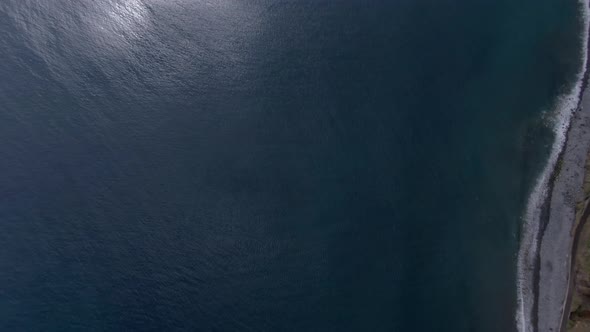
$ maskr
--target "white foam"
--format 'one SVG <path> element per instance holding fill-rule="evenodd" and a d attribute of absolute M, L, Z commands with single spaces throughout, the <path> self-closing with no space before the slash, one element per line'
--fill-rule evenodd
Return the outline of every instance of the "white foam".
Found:
<path fill-rule="evenodd" d="M 590 15 L 589 0 L 578 0 L 581 7 L 583 23 L 582 45 L 582 66 L 577 74 L 575 86 L 566 94 L 558 97 L 555 109 L 553 128 L 555 135 L 555 140 L 552 146 L 550 156 L 529 197 L 524 217 L 524 222 L 517 264 L 517 301 L 516 324 L 519 332 L 532 332 L 533 326 L 531 320 L 534 299 L 533 288 L 535 263 L 538 253 L 537 236 L 539 232 L 541 212 L 542 206 L 547 197 L 550 178 L 565 143 L 571 119 L 578 105 L 587 64 L 589 21 Z"/>

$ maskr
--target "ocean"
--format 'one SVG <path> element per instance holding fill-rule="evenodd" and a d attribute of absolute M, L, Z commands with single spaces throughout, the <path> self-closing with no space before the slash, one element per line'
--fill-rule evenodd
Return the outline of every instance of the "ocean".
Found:
<path fill-rule="evenodd" d="M 165 0 L 1 0 L 0 7 L 0 331 L 516 331 L 518 253 L 529 198 L 553 150 L 563 98 L 575 87 L 582 62 L 582 6 L 579 1 L 547 0 L 311 1 Z"/>

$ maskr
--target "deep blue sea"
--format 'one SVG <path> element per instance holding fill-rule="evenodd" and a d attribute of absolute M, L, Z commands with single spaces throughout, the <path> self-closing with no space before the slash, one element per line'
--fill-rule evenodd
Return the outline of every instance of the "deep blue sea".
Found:
<path fill-rule="evenodd" d="M 580 65 L 580 4 L 573 0 L 291 0 L 0 0 L 0 331 L 515 331 L 516 266 L 523 212 L 533 183 L 548 155 L 553 137 L 551 119 L 556 97 L 570 89 Z"/>

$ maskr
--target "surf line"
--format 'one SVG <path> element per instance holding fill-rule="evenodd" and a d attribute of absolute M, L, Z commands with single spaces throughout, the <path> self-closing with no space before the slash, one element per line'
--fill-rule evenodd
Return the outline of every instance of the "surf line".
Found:
<path fill-rule="evenodd" d="M 585 74 L 587 70 L 590 5 L 590 0 L 579 0 L 580 10 L 583 22 L 580 36 L 582 40 L 581 59 L 581 67 L 576 76 L 576 83 L 567 94 L 558 96 L 554 114 L 553 129 L 555 137 L 549 157 L 543 170 L 537 179 L 533 189 L 529 196 L 523 218 L 523 231 L 521 236 L 517 262 L 517 308 L 515 316 L 518 332 L 533 332 L 533 324 L 532 319 L 535 300 L 534 288 L 535 276 L 539 251 L 539 234 L 544 205 L 548 198 L 551 179 L 560 156 L 565 147 L 567 135 L 571 120 L 580 103 Z"/>

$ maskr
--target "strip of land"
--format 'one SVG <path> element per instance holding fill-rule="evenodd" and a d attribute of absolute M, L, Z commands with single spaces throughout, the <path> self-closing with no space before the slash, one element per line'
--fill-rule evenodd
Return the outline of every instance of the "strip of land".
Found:
<path fill-rule="evenodd" d="M 575 229 L 570 275 L 571 275 L 566 303 L 566 311 L 568 314 L 564 320 L 564 325 L 561 329 L 571 332 L 581 332 L 590 331 L 590 223 L 588 223 L 590 216 L 590 155 L 586 159 L 584 185 L 584 200 L 577 205 Z"/>
<path fill-rule="evenodd" d="M 566 309 L 572 269 L 572 255 L 576 230 L 576 203 L 584 200 L 583 184 L 584 180 L 584 167 L 590 146 L 590 92 L 586 88 L 581 98 L 580 106 L 571 121 L 567 136 L 567 141 L 555 171 L 548 202 L 548 211 L 539 238 L 538 284 L 534 314 L 537 319 L 534 325 L 536 331 L 562 331 L 570 311 Z"/>

